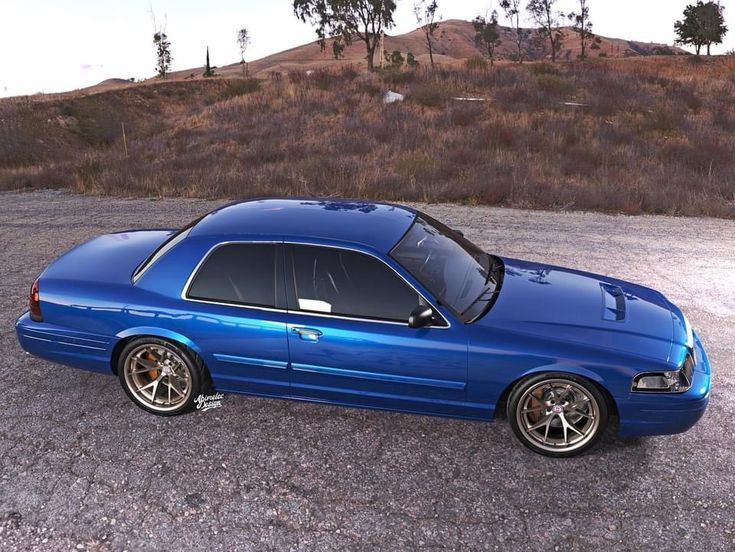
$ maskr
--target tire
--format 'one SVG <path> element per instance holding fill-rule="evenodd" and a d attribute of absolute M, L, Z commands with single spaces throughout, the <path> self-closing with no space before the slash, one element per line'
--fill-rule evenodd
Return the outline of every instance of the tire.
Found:
<path fill-rule="evenodd" d="M 607 402 L 601 392 L 593 382 L 581 377 L 564 373 L 542 373 L 528 378 L 520 382 L 513 388 L 508 400 L 508 419 L 515 435 L 525 446 L 539 454 L 552 457 L 569 457 L 581 454 L 595 445 L 605 432 L 609 419 Z"/>
<path fill-rule="evenodd" d="M 164 339 L 149 337 L 135 338 L 125 346 L 118 357 L 117 370 L 121 385 L 132 402 L 147 412 L 162 416 L 172 416 L 185 413 L 193 409 L 196 397 L 201 393 L 209 390 L 210 386 L 208 373 L 201 360 L 180 345 Z"/>

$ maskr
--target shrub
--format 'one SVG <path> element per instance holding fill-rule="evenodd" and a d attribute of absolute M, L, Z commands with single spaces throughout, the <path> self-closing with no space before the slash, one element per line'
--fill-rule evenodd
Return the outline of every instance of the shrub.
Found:
<path fill-rule="evenodd" d="M 572 93 L 575 89 L 574 83 L 567 77 L 551 73 L 541 73 L 537 75 L 537 80 L 539 88 L 545 94 L 557 97 L 562 97 Z"/>
<path fill-rule="evenodd" d="M 327 69 L 316 69 L 308 76 L 309 82 L 314 84 L 318 89 L 326 91 L 339 86 L 342 80 L 339 74 Z"/>
<path fill-rule="evenodd" d="M 229 79 L 225 88 L 218 98 L 222 100 L 244 95 L 251 94 L 258 91 L 260 88 L 261 84 L 259 80 L 254 78 L 249 78 L 245 79 Z"/>
<path fill-rule="evenodd" d="M 688 59 L 679 56 L 587 63 L 502 65 L 491 71 L 469 71 L 460 66 L 387 73 L 359 73 L 347 67 L 309 76 L 300 71 L 280 80 L 209 79 L 150 84 L 100 94 L 0 101 L 0 188 L 69 187 L 83 193 L 127 195 L 176 195 L 206 197 L 251 197 L 261 195 L 341 195 L 395 200 L 476 202 L 527 208 L 588 209 L 632 213 L 642 212 L 735 217 L 735 115 L 732 110 L 735 59 L 717 58 L 693 67 Z M 408 101 L 385 106 L 379 98 L 389 84 L 402 82 L 395 89 L 408 94 Z M 129 155 L 125 157 L 118 139 L 121 119 L 125 121 Z M 569 98 L 589 105 L 583 109 L 558 108 L 558 101 Z M 493 101 L 473 103 L 449 100 L 456 96 L 483 96 Z"/>
<path fill-rule="evenodd" d="M 447 99 L 446 93 L 438 86 L 434 83 L 423 83 L 413 87 L 409 95 L 409 98 L 416 103 L 425 107 L 429 107 L 434 108 L 443 105 Z"/>
<path fill-rule="evenodd" d="M 539 62 L 530 64 L 530 69 L 533 74 L 538 75 L 560 75 L 561 72 L 558 66 L 554 64 L 546 62 Z"/>
<path fill-rule="evenodd" d="M 448 112 L 449 118 L 452 125 L 465 127 L 473 125 L 481 120 L 485 112 L 485 107 L 482 102 L 458 102 L 458 105 L 452 106 Z"/>
<path fill-rule="evenodd" d="M 488 66 L 488 62 L 483 58 L 479 56 L 475 56 L 466 59 L 464 63 L 465 69 L 470 72 L 475 71 L 482 71 L 486 70 Z"/>

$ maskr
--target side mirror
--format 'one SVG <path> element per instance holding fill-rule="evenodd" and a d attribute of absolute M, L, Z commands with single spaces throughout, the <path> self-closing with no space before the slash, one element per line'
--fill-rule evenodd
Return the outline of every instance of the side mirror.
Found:
<path fill-rule="evenodd" d="M 463 231 L 457 229 L 453 229 L 453 231 L 457 234 L 462 237 L 465 237 L 465 235 Z"/>
<path fill-rule="evenodd" d="M 425 305 L 419 305 L 411 313 L 408 320 L 408 326 L 411 328 L 420 328 L 430 326 L 434 317 L 433 309 L 429 306 Z"/>

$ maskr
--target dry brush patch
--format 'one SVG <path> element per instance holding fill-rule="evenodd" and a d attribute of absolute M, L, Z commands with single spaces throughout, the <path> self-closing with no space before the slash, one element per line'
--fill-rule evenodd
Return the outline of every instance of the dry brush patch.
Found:
<path fill-rule="evenodd" d="M 448 201 L 549 209 L 581 209 L 631 213 L 656 213 L 735 217 L 735 62 L 727 57 L 705 62 L 669 57 L 661 58 L 558 64 L 501 65 L 494 68 L 460 68 L 363 74 L 347 66 L 335 71 L 294 72 L 265 81 L 221 79 L 142 86 L 77 98 L 44 101 L 0 101 L 0 189 L 66 187 L 88 194 L 217 197 L 250 197 L 266 195 L 310 195 L 364 197 L 404 201 Z M 390 88 L 408 96 L 404 102 L 384 106 L 381 93 Z M 127 157 L 122 140 L 121 123 L 126 127 Z M 452 99 L 470 96 L 487 100 L 470 102 Z"/>

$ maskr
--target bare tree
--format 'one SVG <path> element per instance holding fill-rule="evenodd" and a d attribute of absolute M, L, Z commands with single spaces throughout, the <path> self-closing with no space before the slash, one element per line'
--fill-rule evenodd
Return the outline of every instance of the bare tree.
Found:
<path fill-rule="evenodd" d="M 523 0 L 501 0 L 500 5 L 515 34 L 517 51 L 517 61 L 522 64 L 523 60 L 523 45 L 529 32 L 525 29 L 521 28 L 521 24 L 523 8 Z"/>
<path fill-rule="evenodd" d="M 539 37 L 542 42 L 548 40 L 551 51 L 552 62 L 555 62 L 563 44 L 564 34 L 560 22 L 563 18 L 564 14 L 556 8 L 557 0 L 529 0 L 527 9 L 533 21 L 538 28 Z"/>
<path fill-rule="evenodd" d="M 429 52 L 431 68 L 434 69 L 434 61 L 433 54 L 435 39 L 435 33 L 439 27 L 442 16 L 437 14 L 438 8 L 438 4 L 437 0 L 427 1 L 429 0 L 419 0 L 414 5 L 414 12 L 417 23 L 424 34 Z"/>
<path fill-rule="evenodd" d="M 251 43 L 251 38 L 248 29 L 244 27 L 237 32 L 237 40 L 239 47 L 241 55 L 241 64 L 243 68 L 243 77 L 247 76 L 248 70 L 247 64 L 244 59 L 245 52 Z"/>

